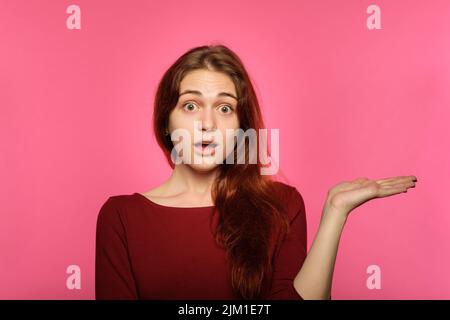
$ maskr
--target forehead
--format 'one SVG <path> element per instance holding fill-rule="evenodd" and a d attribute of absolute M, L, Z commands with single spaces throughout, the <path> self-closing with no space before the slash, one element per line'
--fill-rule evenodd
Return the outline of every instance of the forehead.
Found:
<path fill-rule="evenodd" d="M 184 77 L 180 83 L 180 92 L 188 89 L 191 90 L 197 90 L 201 91 L 205 95 L 215 95 L 220 92 L 225 91 L 229 92 L 236 95 L 236 92 L 234 84 L 230 77 L 224 73 L 201 69 L 203 70 L 195 70 L 190 72 Z"/>

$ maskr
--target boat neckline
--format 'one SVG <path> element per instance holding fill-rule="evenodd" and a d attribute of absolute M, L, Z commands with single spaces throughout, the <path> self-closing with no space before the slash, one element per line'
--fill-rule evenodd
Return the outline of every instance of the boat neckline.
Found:
<path fill-rule="evenodd" d="M 210 209 L 215 207 L 215 205 L 207 206 L 186 207 L 176 207 L 163 205 L 155 202 L 144 195 L 140 193 L 136 192 L 134 194 L 142 198 L 148 202 L 149 203 L 155 206 L 164 208 L 169 209 L 174 209 L 176 210 L 181 209 L 185 210 L 196 209 Z"/>

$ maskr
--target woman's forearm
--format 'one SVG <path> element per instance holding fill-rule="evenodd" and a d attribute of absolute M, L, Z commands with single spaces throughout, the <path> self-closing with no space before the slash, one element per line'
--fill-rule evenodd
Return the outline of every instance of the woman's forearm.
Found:
<path fill-rule="evenodd" d="M 331 294 L 332 279 L 337 252 L 340 239 L 346 220 L 346 215 L 330 208 L 326 205 L 323 210 L 319 229 L 305 260 L 300 270 L 294 280 L 294 287 L 297 291 L 305 300 L 314 299 L 329 299 Z"/>
<path fill-rule="evenodd" d="M 363 177 L 349 181 L 345 181 L 333 186 L 328 192 L 321 219 L 320 226 L 309 252 L 306 257 L 300 270 L 296 276 L 293 285 L 297 292 L 305 299 L 328 299 L 330 298 L 334 266 L 341 234 L 349 214 L 353 210 L 363 204 L 373 199 L 385 197 L 406 192 L 408 188 L 414 187 L 417 180 L 416 176 L 398 176 L 397 177 L 374 180 Z"/>

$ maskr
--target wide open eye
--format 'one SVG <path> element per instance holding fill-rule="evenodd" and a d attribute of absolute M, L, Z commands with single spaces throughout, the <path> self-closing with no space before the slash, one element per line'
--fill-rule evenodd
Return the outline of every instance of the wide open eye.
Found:
<path fill-rule="evenodd" d="M 231 106 L 227 105 L 223 105 L 221 106 L 220 107 L 220 111 L 223 113 L 228 114 L 233 112 L 233 108 Z"/>
<path fill-rule="evenodd" d="M 193 103 L 191 102 L 187 102 L 182 105 L 184 110 L 189 111 L 187 112 L 191 112 L 194 111 L 197 106 Z"/>

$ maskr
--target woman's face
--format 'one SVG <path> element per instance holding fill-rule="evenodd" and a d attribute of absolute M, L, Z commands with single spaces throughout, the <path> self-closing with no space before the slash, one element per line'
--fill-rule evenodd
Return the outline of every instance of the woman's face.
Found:
<path fill-rule="evenodd" d="M 184 163 L 199 171 L 208 171 L 218 167 L 233 149 L 226 147 L 228 142 L 228 146 L 234 146 L 234 138 L 232 134 L 227 138 L 226 129 L 239 129 L 239 122 L 237 112 L 237 93 L 233 82 L 229 76 L 223 73 L 202 69 L 189 72 L 181 81 L 178 102 L 169 117 L 169 133 L 177 129 L 182 129 L 190 136 L 189 143 L 183 144 L 183 152 L 178 152 Z M 207 143 L 212 141 L 216 144 L 205 148 L 201 142 Z M 178 145 L 184 138 L 174 140 L 172 135 L 174 145 Z M 184 148 L 188 148 L 190 152 L 184 152 Z"/>

